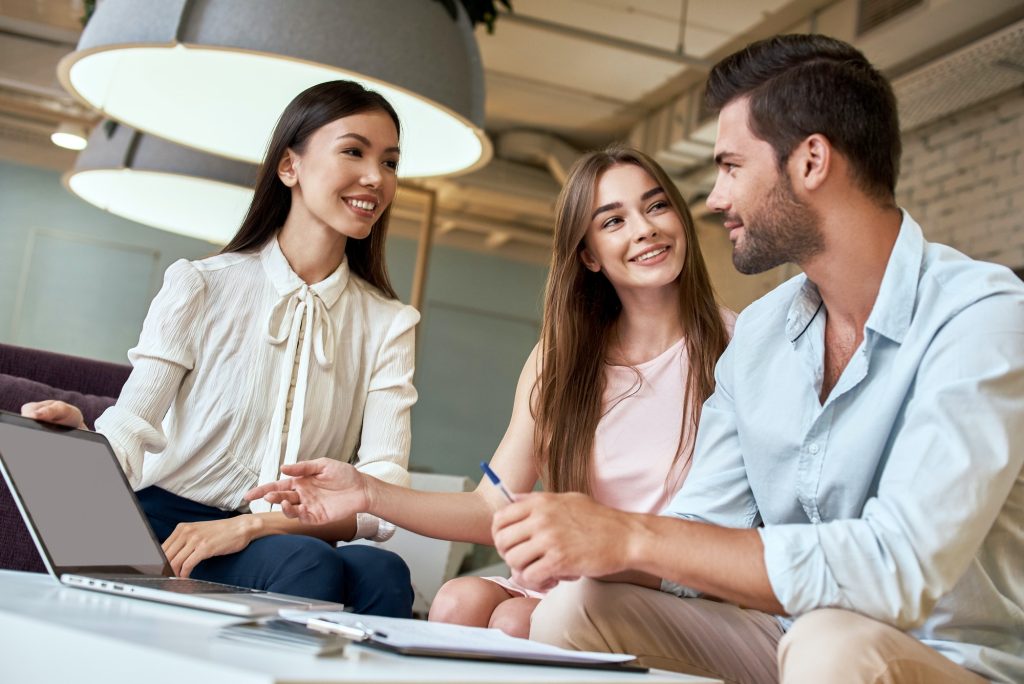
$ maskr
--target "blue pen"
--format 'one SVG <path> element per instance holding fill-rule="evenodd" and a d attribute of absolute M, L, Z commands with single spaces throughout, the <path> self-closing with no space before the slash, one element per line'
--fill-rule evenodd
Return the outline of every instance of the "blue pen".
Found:
<path fill-rule="evenodd" d="M 497 487 L 510 503 L 514 503 L 513 499 L 502 483 L 497 474 L 489 467 L 487 463 L 482 461 L 480 464 L 481 469 L 493 485 Z"/>

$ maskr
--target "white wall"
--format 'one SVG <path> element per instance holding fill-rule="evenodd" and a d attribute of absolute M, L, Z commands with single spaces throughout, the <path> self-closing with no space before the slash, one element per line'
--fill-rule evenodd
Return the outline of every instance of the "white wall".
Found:
<path fill-rule="evenodd" d="M 902 170 L 897 189 L 897 199 L 921 225 L 928 240 L 948 244 L 974 258 L 1000 263 L 1019 271 L 1024 268 L 1024 90 L 1018 89 L 905 134 Z"/>

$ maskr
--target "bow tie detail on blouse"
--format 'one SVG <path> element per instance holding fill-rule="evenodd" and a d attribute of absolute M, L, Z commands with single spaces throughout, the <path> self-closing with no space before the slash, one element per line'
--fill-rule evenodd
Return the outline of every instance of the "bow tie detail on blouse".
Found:
<path fill-rule="evenodd" d="M 271 310 L 268 320 L 267 339 L 273 345 L 278 345 L 295 337 L 304 315 L 306 319 L 306 340 L 312 340 L 312 350 L 320 367 L 326 369 L 332 368 L 333 362 L 335 334 L 332 321 L 321 297 L 304 283 L 299 289 L 278 301 Z M 304 345 L 303 353 L 307 353 Z"/>
<path fill-rule="evenodd" d="M 306 396 L 312 356 L 321 369 L 330 370 L 334 364 L 335 342 L 334 326 L 327 307 L 320 295 L 306 284 L 302 284 L 299 288 L 281 298 L 271 309 L 267 322 L 266 342 L 276 347 L 284 346 L 284 355 L 279 382 L 279 389 L 268 440 L 268 448 L 261 465 L 259 482 L 269 482 L 280 478 L 280 466 L 296 463 L 301 441 Z M 256 513 L 271 510 L 270 504 L 260 500 L 251 503 L 249 508 Z"/>

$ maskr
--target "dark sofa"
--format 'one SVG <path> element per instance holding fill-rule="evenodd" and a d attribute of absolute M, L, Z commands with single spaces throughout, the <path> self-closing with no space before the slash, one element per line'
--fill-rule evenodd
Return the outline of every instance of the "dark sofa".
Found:
<path fill-rule="evenodd" d="M 131 370 L 129 366 L 8 345 L 0 344 L 0 410 L 18 413 L 24 403 L 49 399 L 62 400 L 77 406 L 82 410 L 87 425 L 92 428 L 94 422 L 105 409 L 114 403 Z M 0 569 L 8 569 L 45 572 L 43 564 L 4 481 L 0 477 Z"/>

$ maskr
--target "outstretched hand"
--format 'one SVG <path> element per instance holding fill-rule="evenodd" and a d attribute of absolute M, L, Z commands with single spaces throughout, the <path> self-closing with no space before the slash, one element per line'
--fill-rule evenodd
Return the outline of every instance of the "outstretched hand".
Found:
<path fill-rule="evenodd" d="M 26 403 L 21 408 L 21 415 L 38 420 L 77 428 L 86 429 L 83 414 L 77 407 L 62 401 L 50 400 Z"/>
<path fill-rule="evenodd" d="M 296 518 L 307 524 L 321 524 L 342 520 L 367 509 L 369 500 L 365 478 L 352 465 L 328 458 L 321 458 L 283 466 L 281 472 L 290 477 L 256 487 L 245 494 L 245 500 L 252 501 L 261 498 L 272 504 L 280 504 L 283 513 L 290 518 Z"/>

